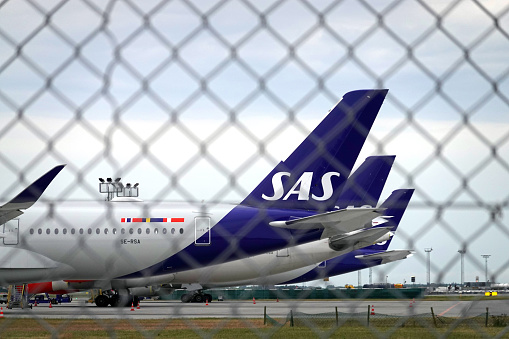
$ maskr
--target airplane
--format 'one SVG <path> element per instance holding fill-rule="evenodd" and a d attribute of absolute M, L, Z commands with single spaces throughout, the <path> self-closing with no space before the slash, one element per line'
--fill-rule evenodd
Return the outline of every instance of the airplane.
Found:
<path fill-rule="evenodd" d="M 204 287 L 222 287 L 247 285 L 243 282 L 252 281 L 260 281 L 275 274 L 291 271 L 312 265 L 348 252 L 365 247 L 390 238 L 392 234 L 387 228 L 383 227 L 372 228 L 368 226 L 364 228 L 329 238 L 300 245 L 239 260 L 176 273 L 168 276 L 166 282 L 170 282 L 174 286 L 187 288 L 190 292 L 182 297 L 184 301 L 203 301 L 207 298 L 201 294 Z M 335 209 L 376 206 L 395 158 L 395 156 L 371 156 L 349 177 L 336 203 Z M 371 223 L 371 219 L 358 220 L 364 224 Z"/>
<path fill-rule="evenodd" d="M 0 207 L 0 224 L 4 224 L 0 249 L 0 285 L 57 280 L 100 280 L 108 282 L 106 286 L 123 294 L 128 293 L 123 282 L 132 279 L 148 279 L 152 277 L 244 258 L 354 231 L 363 227 L 359 220 L 372 219 L 382 213 L 381 209 L 373 208 L 333 210 L 334 205 L 362 147 L 377 114 L 387 94 L 387 90 L 361 90 L 346 93 L 343 98 L 285 161 L 280 162 L 239 205 L 213 203 L 209 205 L 191 202 L 175 203 L 145 203 L 126 194 L 132 187 L 123 186 L 118 180 L 101 183 L 99 187 L 106 188 L 111 199 L 103 202 L 68 202 L 32 207 L 64 166 L 60 165 L 49 171 L 10 201 Z"/>
<path fill-rule="evenodd" d="M 132 295 L 141 296 L 152 296 L 158 294 L 169 294 L 176 288 L 187 288 L 190 292 L 182 296 L 182 301 L 186 302 L 190 301 L 199 302 L 212 299 L 210 295 L 203 294 L 204 286 L 235 286 L 237 281 L 259 280 L 279 273 L 298 270 L 303 267 L 314 267 L 317 263 L 377 242 L 390 239 L 391 234 L 386 227 L 376 227 L 352 232 L 335 239 L 330 238 L 272 252 L 230 262 L 169 274 L 156 276 L 150 279 L 130 279 L 124 283 Z M 335 207 L 336 209 L 360 206 L 376 206 L 380 195 L 394 161 L 395 156 L 373 156 L 367 158 L 364 162 L 348 179 Z M 101 287 L 102 281 L 54 281 L 52 282 L 28 284 L 29 293 L 69 293 L 78 291 L 82 288 L 89 289 Z M 107 306 L 110 302 L 111 294 L 103 296 L 96 296 L 96 302 L 97 306 Z M 393 207 L 394 203 L 389 199 L 385 208 Z"/>
<path fill-rule="evenodd" d="M 303 283 L 315 280 L 328 278 L 339 275 L 393 262 L 407 258 L 415 252 L 411 250 L 387 250 L 390 244 L 411 198 L 415 189 L 399 189 L 394 191 L 391 195 L 380 207 L 385 209 L 384 216 L 378 217 L 373 220 L 373 229 L 382 228 L 389 230 L 392 233 L 390 237 L 384 238 L 369 246 L 353 250 L 322 262 L 310 265 L 293 270 L 249 280 L 230 282 L 233 286 L 256 285 L 282 285 Z M 221 284 L 207 284 L 205 288 L 226 287 Z"/>

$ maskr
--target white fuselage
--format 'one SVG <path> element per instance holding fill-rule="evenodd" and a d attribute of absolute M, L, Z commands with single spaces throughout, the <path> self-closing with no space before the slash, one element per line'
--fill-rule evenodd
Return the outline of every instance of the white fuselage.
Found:
<path fill-rule="evenodd" d="M 150 284 L 163 284 L 170 283 L 174 285 L 184 284 L 205 286 L 209 288 L 216 287 L 247 285 L 257 284 L 262 285 L 266 284 L 270 285 L 280 283 L 294 279 L 311 270 L 324 261 L 328 260 L 372 244 L 365 244 L 353 243 L 339 251 L 331 248 L 329 244 L 329 238 L 308 243 L 229 262 L 183 271 L 161 276 L 139 279 L 118 280 L 112 283 L 118 286 L 125 287 L 131 287 L 144 286 Z M 390 231 L 373 242 L 388 240 L 392 235 Z"/>
<path fill-rule="evenodd" d="M 288 248 L 226 263 L 185 271 L 175 273 L 171 282 L 176 284 L 181 283 L 194 283 L 206 286 L 229 286 L 244 285 L 243 281 L 251 282 L 255 281 L 261 284 L 269 283 L 269 281 L 273 281 L 272 276 L 286 272 L 302 269 L 309 270 L 309 267 L 313 268 L 321 262 L 352 251 L 354 248 L 350 247 L 340 251 L 335 251 L 330 248 L 328 239 L 323 239 L 309 243 Z"/>
<path fill-rule="evenodd" d="M 210 229 L 236 206 L 232 205 L 216 205 L 206 208 L 200 204 L 174 203 L 147 204 L 139 202 L 67 202 L 53 205 L 34 206 L 19 219 L 19 231 L 18 244 L 0 245 L 0 280 L 5 283 L 39 282 L 61 280 L 96 280 L 102 286 L 117 288 L 127 288 L 158 284 L 198 284 L 206 286 L 227 286 L 243 281 L 256 281 L 294 270 L 311 269 L 319 263 L 359 248 L 353 244 L 339 251 L 330 248 L 329 238 L 241 259 L 203 267 L 198 265 L 179 271 L 172 271 L 139 277 L 121 278 L 157 264 L 191 246 L 210 246 L 206 242 L 194 243 L 206 231 L 202 222 L 204 218 L 210 218 Z M 8 243 L 14 242 L 12 237 L 6 238 Z"/>
<path fill-rule="evenodd" d="M 25 212 L 20 218 L 17 244 L 5 245 L 13 242 L 10 235 L 0 240 L 0 280 L 7 283 L 44 281 L 63 279 L 109 279 L 133 273 L 155 264 L 174 255 L 195 242 L 196 232 L 207 231 L 195 229 L 195 217 L 210 217 L 210 229 L 225 215 L 234 208 L 234 205 L 215 205 L 208 210 L 198 204 L 174 203 L 147 204 L 138 202 L 66 202 L 45 205 L 40 203 Z M 134 222 L 133 218 L 166 218 L 165 222 Z"/>

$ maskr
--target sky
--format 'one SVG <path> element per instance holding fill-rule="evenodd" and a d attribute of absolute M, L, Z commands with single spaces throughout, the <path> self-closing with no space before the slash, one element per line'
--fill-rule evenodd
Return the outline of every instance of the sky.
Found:
<path fill-rule="evenodd" d="M 460 257 L 457 251 L 466 245 L 465 281 L 484 280 L 484 260 L 480 254 L 491 254 L 488 271 L 497 282 L 509 282 L 507 266 L 509 179 L 509 6 L 502 1 L 369 1 L 257 1 L 252 3 L 244 1 L 145 1 L 139 4 L 126 1 L 6 1 L 0 5 L 0 200 L 8 201 L 27 184 L 58 163 L 68 164 L 42 197 L 47 200 L 102 199 L 97 190 L 97 177 L 122 177 L 124 182 L 139 182 L 143 200 L 218 200 L 233 202 L 241 200 L 280 160 L 284 160 L 347 91 L 363 88 L 386 88 L 390 90 L 356 165 L 372 154 L 396 154 L 396 161 L 382 195 L 382 200 L 398 187 L 417 189 L 390 248 L 416 250 L 415 255 L 404 261 L 374 269 L 373 280 L 400 283 L 415 275 L 417 282 L 426 283 L 426 262 L 424 248 L 431 248 L 432 281 L 460 282 Z M 356 272 L 331 279 L 335 285 L 357 284 Z M 502 213 L 493 220 L 491 210 L 500 205 Z M 363 283 L 368 282 L 367 270 L 361 272 Z"/>

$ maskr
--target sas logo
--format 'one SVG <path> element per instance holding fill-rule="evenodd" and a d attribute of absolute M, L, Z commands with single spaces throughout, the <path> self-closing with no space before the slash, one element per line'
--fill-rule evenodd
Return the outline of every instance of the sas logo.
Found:
<path fill-rule="evenodd" d="M 313 176 L 313 172 L 304 172 L 291 188 L 286 194 L 283 186 L 283 182 L 282 178 L 285 176 L 290 177 L 292 173 L 286 172 L 277 172 L 272 179 L 272 183 L 274 194 L 269 196 L 262 194 L 263 199 L 271 201 L 282 199 L 287 200 L 293 195 L 297 195 L 299 200 L 309 200 L 311 187 Z M 322 201 L 328 200 L 333 195 L 332 178 L 333 176 L 340 177 L 340 173 L 336 172 L 328 172 L 321 178 L 321 183 L 323 190 L 323 196 L 310 195 L 313 200 Z"/>

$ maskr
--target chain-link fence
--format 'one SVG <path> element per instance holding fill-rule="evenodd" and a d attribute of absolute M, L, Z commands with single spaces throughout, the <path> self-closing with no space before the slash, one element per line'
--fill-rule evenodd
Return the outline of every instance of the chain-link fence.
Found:
<path fill-rule="evenodd" d="M 508 243 L 507 211 L 509 199 L 509 6 L 503 1 L 216 1 L 203 3 L 196 1 L 28 1 L 0 1 L 0 198 L 6 202 L 52 166 L 68 164 L 37 203 L 48 208 L 41 224 L 52 218 L 53 205 L 68 200 L 99 200 L 97 177 L 118 177 L 140 184 L 140 198 L 154 201 L 239 202 L 277 163 L 291 152 L 345 92 L 361 88 L 390 88 L 389 93 L 358 160 L 373 154 L 394 154 L 398 156 L 382 196 L 400 187 L 417 189 L 391 247 L 416 250 L 414 257 L 375 269 L 374 282 L 410 283 L 410 276 L 415 276 L 418 283 L 427 283 L 425 248 L 430 250 L 431 282 L 457 283 L 476 280 L 500 283 L 509 281 L 505 251 Z M 355 283 L 356 275 L 344 275 L 330 281 L 337 285 Z M 59 219 L 58 223 L 72 226 L 72 220 Z M 466 266 L 460 271 L 460 257 L 464 255 Z"/>

